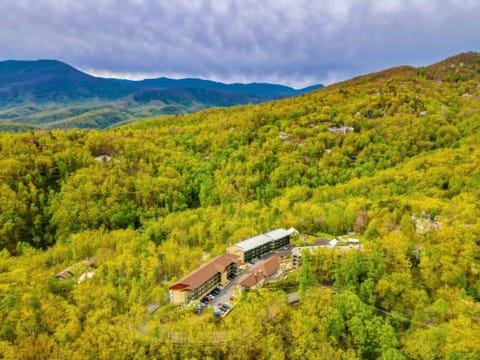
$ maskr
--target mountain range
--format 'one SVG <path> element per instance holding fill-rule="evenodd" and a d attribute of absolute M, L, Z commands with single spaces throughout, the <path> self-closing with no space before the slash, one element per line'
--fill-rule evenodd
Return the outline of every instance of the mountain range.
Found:
<path fill-rule="evenodd" d="M 159 358 L 286 359 L 425 359 L 478 360 L 480 348 L 480 53 L 465 53 L 425 67 L 400 66 L 337 83 L 298 97 L 245 106 L 215 108 L 180 116 L 161 116 L 100 131 L 73 129 L 0 134 L 0 359 L 155 359 Z M 213 316 L 221 297 L 199 312 L 199 300 L 221 281 L 220 271 L 192 282 L 185 289 L 196 288 L 191 303 L 176 309 L 170 302 L 170 287 L 236 242 L 279 228 L 294 228 L 302 235 L 291 240 L 296 248 L 274 253 L 282 257 L 277 279 L 260 275 L 252 287 L 243 281 L 255 267 L 242 263 L 242 274 L 226 287 L 239 286 L 230 302 L 236 309 L 221 319 Z"/>
<path fill-rule="evenodd" d="M 0 128 L 7 130 L 24 130 L 38 128 L 104 128 L 135 119 L 164 114 L 178 114 L 192 112 L 212 107 L 220 107 L 258 103 L 270 100 L 299 95 L 323 87 L 321 84 L 301 89 L 295 89 L 281 85 L 265 83 L 229 84 L 194 78 L 179 79 L 161 78 L 136 81 L 119 79 L 95 77 L 80 71 L 62 62 L 55 60 L 22 61 L 9 60 L 0 62 Z"/>

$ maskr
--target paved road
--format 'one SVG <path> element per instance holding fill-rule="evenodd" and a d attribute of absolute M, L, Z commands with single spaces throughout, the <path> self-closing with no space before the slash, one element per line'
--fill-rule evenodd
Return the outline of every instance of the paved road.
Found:
<path fill-rule="evenodd" d="M 216 296 L 212 303 L 217 307 L 219 306 L 217 305 L 230 301 L 230 297 L 232 296 L 237 284 L 239 277 L 240 276 L 237 276 L 229 283 L 223 289 L 218 296 Z"/>
<path fill-rule="evenodd" d="M 230 302 L 230 298 L 233 294 L 236 287 L 239 279 L 242 275 L 246 273 L 247 272 L 243 272 L 238 275 L 223 288 L 218 296 L 216 296 L 210 304 L 210 306 L 214 307 L 215 309 L 222 305 L 222 304 L 226 302 Z M 199 312 L 200 316 L 206 308 L 204 308 Z"/>

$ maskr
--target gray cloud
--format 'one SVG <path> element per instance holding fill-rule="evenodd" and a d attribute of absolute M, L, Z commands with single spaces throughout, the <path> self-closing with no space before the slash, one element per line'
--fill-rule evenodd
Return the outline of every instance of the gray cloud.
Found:
<path fill-rule="evenodd" d="M 57 58 L 82 69 L 101 74 L 198 76 L 227 81 L 276 81 L 294 85 L 303 85 L 320 81 L 328 82 L 401 64 L 424 65 L 459 52 L 480 49 L 479 24 L 480 2 L 473 0 L 300 0 L 124 0 L 120 1 L 106 0 L 0 0 L 0 58 L 32 59 L 43 58 Z"/>

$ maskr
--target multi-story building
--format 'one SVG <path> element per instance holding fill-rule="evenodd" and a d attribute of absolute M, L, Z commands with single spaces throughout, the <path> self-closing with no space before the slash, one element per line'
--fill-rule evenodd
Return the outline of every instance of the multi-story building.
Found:
<path fill-rule="evenodd" d="M 358 239 L 354 238 L 349 238 L 340 240 L 340 241 L 336 239 L 330 240 L 323 238 L 321 238 L 316 240 L 316 245 L 308 246 L 295 247 L 291 249 L 291 253 L 292 267 L 297 268 L 302 265 L 302 255 L 303 251 L 308 251 L 313 254 L 318 248 L 330 249 L 340 251 L 347 251 L 352 249 L 361 250 L 362 248 Z"/>
<path fill-rule="evenodd" d="M 264 286 L 265 282 L 279 271 L 280 267 L 280 257 L 276 256 L 272 256 L 267 259 L 257 263 L 243 275 L 239 278 L 238 283 L 242 288 L 248 290 Z"/>
<path fill-rule="evenodd" d="M 174 304 L 185 304 L 192 300 L 200 299 L 209 293 L 218 286 L 227 284 L 229 278 L 237 274 L 239 259 L 237 255 L 226 253 L 212 260 L 206 264 L 195 270 L 169 287 L 170 301 Z"/>
<path fill-rule="evenodd" d="M 293 268 L 297 268 L 301 266 L 302 264 L 302 252 L 306 250 L 310 251 L 310 253 L 312 253 L 316 250 L 322 246 L 303 246 L 301 247 L 294 247 L 292 250 L 292 264 Z"/>
<path fill-rule="evenodd" d="M 227 248 L 227 253 L 233 254 L 237 255 L 245 264 L 256 258 L 260 258 L 266 254 L 286 246 L 290 246 L 290 239 L 292 234 L 296 232 L 296 230 L 292 228 L 288 230 L 282 229 L 277 229 L 248 239 L 235 244 Z"/>

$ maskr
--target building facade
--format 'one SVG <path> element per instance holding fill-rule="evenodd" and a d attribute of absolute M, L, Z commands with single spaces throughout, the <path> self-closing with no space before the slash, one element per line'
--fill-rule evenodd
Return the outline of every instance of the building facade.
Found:
<path fill-rule="evenodd" d="M 245 274 L 239 278 L 238 283 L 242 289 L 248 290 L 264 286 L 265 282 L 277 273 L 280 269 L 280 257 L 276 256 L 273 256 L 256 264 Z"/>
<path fill-rule="evenodd" d="M 225 285 L 228 281 L 229 277 L 237 274 L 239 259 L 236 255 L 226 253 L 212 260 L 170 286 L 169 289 L 170 302 L 174 304 L 185 304 L 190 301 L 200 299 L 209 293 L 219 285 Z"/>
<path fill-rule="evenodd" d="M 288 230 L 282 229 L 277 229 L 248 239 L 235 244 L 227 248 L 227 253 L 234 254 L 238 256 L 243 263 L 251 262 L 254 259 L 259 258 L 273 251 L 290 245 L 290 240 L 293 233 L 297 233 L 295 229 L 292 228 Z"/>
<path fill-rule="evenodd" d="M 361 250 L 362 248 L 358 239 L 352 238 L 347 238 L 340 241 L 336 239 L 331 240 L 325 239 L 327 241 L 317 241 L 318 245 L 308 246 L 294 247 L 291 251 L 292 255 L 291 259 L 293 268 L 299 268 L 302 264 L 302 251 L 308 251 L 313 254 L 316 250 L 320 248 L 341 251 L 347 251 L 352 249 Z"/>

